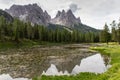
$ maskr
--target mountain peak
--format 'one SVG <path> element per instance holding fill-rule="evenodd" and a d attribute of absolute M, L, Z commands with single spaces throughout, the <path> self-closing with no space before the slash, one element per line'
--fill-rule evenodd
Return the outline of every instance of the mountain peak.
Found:
<path fill-rule="evenodd" d="M 13 16 L 14 17 L 16 17 L 23 21 L 28 22 L 30 22 L 34 24 L 47 25 L 50 23 L 55 24 L 57 24 L 70 27 L 74 27 L 75 23 L 76 24 L 82 23 L 81 22 L 80 18 L 76 18 L 70 9 L 68 11 L 62 10 L 63 11 L 58 11 L 58 12 L 55 18 L 51 20 L 51 16 L 46 12 L 48 11 L 43 11 L 39 5 L 35 3 L 34 4 L 22 5 L 15 5 L 15 4 L 5 11 L 7 12 Z"/>
<path fill-rule="evenodd" d="M 44 11 L 40 8 L 42 7 L 39 7 L 35 2 L 34 4 L 22 5 L 14 5 L 9 8 L 11 9 L 7 9 L 6 12 L 7 12 L 13 16 L 14 17 L 16 17 L 20 19 L 20 20 L 24 20 L 24 21 L 33 23 L 33 24 L 48 25 L 49 21 L 50 23 L 51 18 L 47 12 L 48 11 L 42 12 Z"/>
<path fill-rule="evenodd" d="M 62 10 L 62 13 L 65 13 L 65 10 Z"/>
<path fill-rule="evenodd" d="M 13 19 L 11 15 L 10 15 L 6 12 L 1 9 L 0 10 L 0 16 L 2 16 L 7 20 L 5 21 L 12 22 L 13 20 Z"/>
<path fill-rule="evenodd" d="M 72 13 L 73 14 L 70 8 L 67 12 L 68 13 Z"/>
<path fill-rule="evenodd" d="M 61 13 L 59 10 L 56 16 L 57 17 L 58 17 L 62 14 Z"/>
<path fill-rule="evenodd" d="M 65 10 L 62 10 L 62 12 L 58 11 L 58 12 L 55 18 L 51 20 L 53 21 L 50 21 L 54 24 L 57 24 L 66 26 L 71 27 L 72 26 L 73 28 L 73 25 L 81 23 L 81 22 L 80 18 L 76 18 L 72 12 L 71 10 L 68 10 L 66 13 Z"/>
<path fill-rule="evenodd" d="M 31 5 L 35 6 L 39 6 L 38 5 L 37 3 L 35 3 Z"/>
<path fill-rule="evenodd" d="M 62 10 L 63 11 L 58 11 L 58 12 L 55 18 L 51 19 L 51 16 L 47 13 L 46 9 L 44 12 L 43 10 L 38 4 L 34 3 L 35 4 L 21 5 L 17 5 L 15 4 L 10 7 L 11 8 L 4 10 L 6 11 L 7 13 L 0 11 L 0 15 L 4 16 L 6 19 L 6 20 L 11 21 L 14 19 L 11 17 L 16 17 L 25 22 L 31 22 L 31 24 L 35 24 L 47 26 L 49 27 L 50 26 L 49 23 L 52 23 L 53 26 L 51 27 L 55 26 L 56 28 L 56 24 L 61 25 L 61 27 L 64 27 L 65 26 L 71 29 L 79 29 L 81 31 L 89 31 L 91 30 L 96 31 L 88 26 L 82 24 L 79 16 L 78 18 L 77 18 L 70 9 L 68 11 Z M 8 13 L 10 13 L 8 15 L 7 12 Z M 7 16 L 7 18 L 6 15 L 7 14 Z"/>
<path fill-rule="evenodd" d="M 44 13 L 45 15 L 49 15 L 47 11 L 45 9 Z"/>
<path fill-rule="evenodd" d="M 80 17 L 79 16 L 77 19 L 80 23 L 81 21 Z"/>
<path fill-rule="evenodd" d="M 50 23 L 51 17 L 45 9 L 44 14 L 44 16 L 46 20 L 47 23 Z"/>

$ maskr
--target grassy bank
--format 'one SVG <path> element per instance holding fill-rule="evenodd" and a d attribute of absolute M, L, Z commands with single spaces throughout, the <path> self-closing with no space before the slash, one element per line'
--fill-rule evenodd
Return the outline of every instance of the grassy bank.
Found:
<path fill-rule="evenodd" d="M 62 43 L 48 42 L 36 40 L 32 40 L 24 39 L 22 40 L 18 41 L 20 42 L 10 41 L 2 41 L 4 42 L 0 41 L 0 52 L 1 50 L 14 49 L 23 48 L 27 48 L 32 47 L 37 45 L 48 46 L 57 46 L 65 44 L 69 44 L 67 43 Z"/>
<path fill-rule="evenodd" d="M 98 80 L 120 80 L 120 45 L 116 44 L 114 44 L 110 43 L 109 45 L 105 45 L 101 47 L 94 47 L 91 49 L 96 50 L 100 52 L 102 53 L 100 54 L 108 55 L 111 59 L 111 63 L 110 63 L 112 66 L 108 71 L 100 76 Z"/>
<path fill-rule="evenodd" d="M 0 49 L 11 49 L 23 47 L 28 47 L 32 46 L 36 44 L 36 42 L 28 40 L 22 40 L 18 42 L 12 41 L 3 41 L 5 42 L 0 41 Z"/>
<path fill-rule="evenodd" d="M 100 52 L 101 54 L 109 56 L 111 59 L 111 63 L 109 64 L 112 64 L 112 67 L 106 72 L 102 74 L 98 74 L 98 75 L 91 73 L 80 73 L 79 75 L 73 76 L 44 76 L 36 78 L 33 78 L 33 80 L 120 80 L 120 45 L 115 44 L 111 44 L 107 45 L 104 44 L 103 46 L 99 47 L 91 47 L 92 50 L 95 50 Z"/>
<path fill-rule="evenodd" d="M 79 74 L 75 76 L 44 76 L 36 78 L 33 78 L 33 80 L 97 80 L 95 79 L 99 76 L 98 75 L 91 73 L 83 73 Z"/>

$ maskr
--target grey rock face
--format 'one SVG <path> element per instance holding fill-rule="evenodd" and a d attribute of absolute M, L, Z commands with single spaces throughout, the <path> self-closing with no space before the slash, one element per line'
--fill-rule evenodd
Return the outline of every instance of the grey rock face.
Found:
<path fill-rule="evenodd" d="M 45 18 L 47 23 L 50 23 L 51 17 L 50 15 L 49 17 L 49 13 L 48 15 L 47 11 L 44 12 L 44 16 Z"/>
<path fill-rule="evenodd" d="M 5 11 L 12 15 L 14 17 L 16 17 L 23 21 L 30 22 L 34 24 L 48 25 L 49 21 L 50 23 L 51 18 L 49 14 L 45 11 L 45 12 L 36 4 L 31 4 L 27 5 L 14 5 L 9 8 L 11 9 L 6 9 Z"/>
<path fill-rule="evenodd" d="M 7 20 L 5 21 L 12 22 L 13 20 L 13 19 L 11 15 L 4 11 L 0 9 L 0 16 L 2 16 Z"/>
<path fill-rule="evenodd" d="M 55 18 L 51 20 L 51 23 L 56 24 L 63 25 L 69 27 L 74 27 L 75 24 L 80 24 L 81 22 L 80 18 L 76 18 L 72 12 L 73 11 L 69 10 L 66 12 L 63 10 L 61 13 L 59 10 Z"/>
<path fill-rule="evenodd" d="M 48 26 L 49 23 L 61 25 L 69 27 L 74 27 L 75 24 L 80 24 L 81 22 L 80 18 L 76 18 L 72 12 L 73 11 L 69 10 L 66 12 L 63 10 L 62 12 L 60 11 L 59 10 L 55 18 L 51 19 L 51 16 L 46 12 L 48 11 L 44 11 L 36 4 L 30 4 L 26 5 L 14 5 L 9 8 L 11 9 L 8 9 L 4 10 L 14 17 L 16 17 L 23 21 L 27 22 L 31 22 L 33 24 L 38 24 Z"/>
<path fill-rule="evenodd" d="M 61 13 L 59 10 L 55 18 L 53 19 L 51 19 L 51 16 L 46 12 L 48 11 L 44 11 L 36 4 L 31 4 L 27 5 L 14 5 L 9 8 L 11 9 L 8 9 L 4 10 L 14 17 L 16 17 L 23 21 L 27 22 L 31 22 L 33 24 L 38 24 L 47 26 L 49 23 L 62 25 L 65 26 L 72 27 L 75 25 L 73 24 L 77 24 L 81 23 L 81 22 L 80 18 L 76 18 L 72 12 L 73 11 L 69 10 L 66 12 L 63 10 Z"/>

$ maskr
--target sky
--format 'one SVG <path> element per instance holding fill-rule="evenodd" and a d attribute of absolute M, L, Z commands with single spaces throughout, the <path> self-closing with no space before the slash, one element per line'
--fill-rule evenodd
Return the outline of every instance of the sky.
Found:
<path fill-rule="evenodd" d="M 103 29 L 104 24 L 107 23 L 109 25 L 113 20 L 117 20 L 118 21 L 120 17 L 120 0 L 0 0 L 0 9 L 6 9 L 10 8 L 10 6 L 14 5 L 12 4 L 23 5 L 37 3 L 42 9 L 47 11 L 52 17 L 52 18 L 56 16 L 58 10 L 62 11 L 63 9 L 67 11 L 69 9 L 71 9 L 74 14 L 76 17 L 80 17 L 83 24 L 85 24 L 98 29 Z"/>

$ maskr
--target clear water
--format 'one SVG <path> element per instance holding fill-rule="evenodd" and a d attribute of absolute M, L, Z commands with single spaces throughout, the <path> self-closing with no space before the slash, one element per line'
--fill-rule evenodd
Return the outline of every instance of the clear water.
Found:
<path fill-rule="evenodd" d="M 77 74 L 81 72 L 86 72 L 97 73 L 95 74 L 100 73 L 104 73 L 107 69 L 107 68 L 104 61 L 102 56 L 99 54 L 95 54 L 97 55 L 90 56 L 86 58 L 82 59 L 80 65 L 77 65 L 73 68 L 72 73 L 73 74 Z"/>
<path fill-rule="evenodd" d="M 76 65 L 73 69 L 71 73 L 68 73 L 68 71 L 60 71 L 59 73 L 59 71 L 54 64 L 50 64 L 52 65 L 47 69 L 46 73 L 44 70 L 43 75 L 72 75 L 79 74 L 81 72 L 89 72 L 98 74 L 99 73 L 103 73 L 107 70 L 107 66 L 105 64 L 103 57 L 102 58 L 101 54 L 96 54 L 91 56 L 90 56 L 81 60 L 80 65 Z"/>
<path fill-rule="evenodd" d="M 0 75 L 0 80 L 31 80 L 33 79 L 21 78 L 13 78 L 8 74 L 4 74 Z"/>
<path fill-rule="evenodd" d="M 60 72 L 54 64 L 50 64 L 52 65 L 45 71 L 44 70 L 42 74 L 45 75 L 59 75 L 57 76 L 64 75 L 75 75 L 80 73 L 81 72 L 86 72 L 97 73 L 95 74 L 99 73 L 103 73 L 107 70 L 107 66 L 105 64 L 103 57 L 102 58 L 101 54 L 97 54 L 90 56 L 86 58 L 84 58 L 80 61 L 80 65 L 77 65 L 73 68 L 71 73 L 70 74 L 67 70 L 61 71 Z M 30 80 L 32 79 L 24 78 L 13 78 L 8 74 L 4 74 L 0 75 L 0 80 Z"/>

